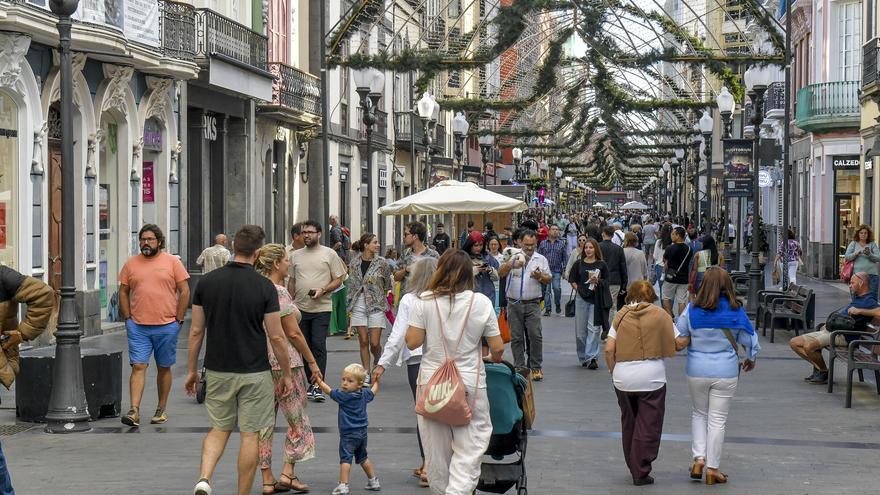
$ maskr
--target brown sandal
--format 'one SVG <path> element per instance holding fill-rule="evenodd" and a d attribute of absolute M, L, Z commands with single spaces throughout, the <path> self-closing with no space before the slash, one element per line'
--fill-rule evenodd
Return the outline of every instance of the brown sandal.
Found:
<path fill-rule="evenodd" d="M 283 473 L 279 476 L 289 479 L 287 483 L 279 481 L 279 484 L 283 487 L 289 490 L 293 490 L 295 494 L 296 493 L 308 493 L 310 489 L 308 485 L 303 483 L 299 480 L 297 476 L 290 476 Z"/>
<path fill-rule="evenodd" d="M 272 483 L 263 483 L 263 489 L 262 493 L 265 495 L 288 492 L 291 489 L 281 486 L 277 480 Z M 272 491 L 265 491 L 265 487 L 272 487 Z"/>

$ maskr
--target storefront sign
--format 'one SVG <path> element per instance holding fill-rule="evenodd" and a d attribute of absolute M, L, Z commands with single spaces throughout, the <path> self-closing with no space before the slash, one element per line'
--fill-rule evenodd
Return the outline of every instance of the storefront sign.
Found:
<path fill-rule="evenodd" d="M 742 177 L 733 177 L 724 179 L 724 193 L 726 197 L 752 197 L 752 179 L 749 175 Z"/>
<path fill-rule="evenodd" d="M 832 155 L 833 170 L 838 170 L 853 169 L 858 170 L 860 166 L 860 157 L 857 155 Z"/>
<path fill-rule="evenodd" d="M 753 144 L 751 140 L 735 139 L 727 139 L 723 141 L 723 154 L 725 177 L 734 177 L 747 175 L 751 172 L 752 164 L 752 148 Z"/>
<path fill-rule="evenodd" d="M 864 168 L 866 171 L 874 169 L 873 168 L 873 158 L 870 158 L 866 159 L 864 164 Z"/>
<path fill-rule="evenodd" d="M 143 162 L 142 179 L 142 187 L 143 203 L 152 203 L 155 201 L 154 180 L 154 163 L 150 161 Z"/>
<path fill-rule="evenodd" d="M 7 249 L 7 230 L 8 226 L 7 221 L 7 206 L 6 202 L 0 202 L 0 249 Z"/>
<path fill-rule="evenodd" d="M 767 188 L 772 186 L 774 182 L 772 177 L 769 171 L 764 170 L 760 170 L 758 177 L 758 184 L 760 188 Z"/>
<path fill-rule="evenodd" d="M 145 122 L 144 127 L 144 150 L 162 151 L 163 134 L 162 129 L 154 120 L 150 119 Z"/>
<path fill-rule="evenodd" d="M 204 113 L 203 118 L 204 138 L 209 141 L 215 141 L 217 138 L 217 119 L 215 115 L 208 113 Z"/>

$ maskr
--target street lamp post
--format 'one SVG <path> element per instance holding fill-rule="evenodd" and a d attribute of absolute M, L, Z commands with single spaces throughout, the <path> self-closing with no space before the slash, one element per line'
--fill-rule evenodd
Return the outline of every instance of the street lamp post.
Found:
<path fill-rule="evenodd" d="M 704 151 L 704 155 L 706 162 L 707 188 L 706 190 L 707 206 L 707 211 L 704 213 L 708 222 L 712 217 L 712 134 L 714 127 L 714 121 L 710 114 L 710 110 L 706 109 L 699 121 L 699 126 L 703 137 Z M 696 221 L 700 221 L 699 217 Z"/>
<path fill-rule="evenodd" d="M 520 182 L 522 179 L 521 168 L 520 168 L 522 157 L 522 151 L 519 147 L 512 148 L 512 155 L 514 163 L 514 177 L 516 182 Z"/>
<path fill-rule="evenodd" d="M 751 246 L 751 263 L 749 271 L 749 293 L 746 310 L 748 314 L 757 314 L 757 295 L 762 285 L 762 272 L 759 259 L 762 234 L 758 219 L 760 211 L 759 205 L 760 201 L 760 192 L 758 184 L 759 167 L 760 127 L 763 121 L 763 97 L 769 83 L 770 73 L 766 67 L 753 66 L 746 71 L 744 75 L 745 84 L 753 103 L 753 116 L 752 123 L 754 127 L 753 148 L 753 162 L 754 170 L 752 179 L 753 195 L 753 206 Z"/>
<path fill-rule="evenodd" d="M 368 232 L 373 232 L 373 219 L 374 215 L 373 200 L 374 196 L 373 191 L 372 148 L 372 136 L 373 128 L 377 121 L 377 112 L 384 87 L 384 75 L 382 71 L 374 68 L 353 70 L 353 77 L 363 113 L 362 121 L 365 126 L 366 138 L 367 174 L 367 197 L 369 204 L 369 211 L 363 213 L 367 217 L 366 228 Z"/>
<path fill-rule="evenodd" d="M 62 266 L 59 315 L 56 333 L 56 343 L 53 382 L 46 419 L 47 423 L 45 431 L 52 433 L 85 432 L 90 429 L 89 416 L 84 387 L 80 341 L 82 334 L 78 321 L 75 298 L 75 245 L 77 241 L 73 213 L 76 209 L 76 201 L 73 189 L 77 183 L 74 157 L 73 114 L 74 110 L 71 44 L 72 15 L 77 9 L 79 0 L 50 0 L 49 5 L 52 12 L 58 16 L 57 27 L 60 45 L 60 80 L 62 176 L 61 199 L 63 215 L 62 223 Z"/>
<path fill-rule="evenodd" d="M 424 92 L 422 97 L 417 103 L 417 109 L 419 116 L 422 121 L 424 130 L 423 137 L 423 144 L 425 148 L 426 178 L 426 188 L 430 188 L 432 179 L 432 168 L 431 159 L 433 140 L 433 133 L 439 118 L 440 107 L 434 98 L 428 92 Z"/>
<path fill-rule="evenodd" d="M 716 98 L 717 107 L 722 118 L 722 138 L 725 139 L 730 138 L 732 130 L 731 128 L 732 122 L 731 116 L 735 108 L 736 102 L 734 96 L 731 94 L 726 86 L 723 85 Z"/>
<path fill-rule="evenodd" d="M 454 154 L 457 160 L 459 168 L 459 175 L 458 180 L 463 181 L 464 179 L 463 159 L 464 153 L 464 141 L 466 138 L 469 127 L 467 120 L 462 112 L 458 112 L 453 119 L 452 123 L 454 143 Z"/>
<path fill-rule="evenodd" d="M 691 162 L 694 168 L 695 172 L 693 180 L 694 198 L 694 213 L 699 218 L 700 211 L 699 192 L 699 175 L 700 153 L 700 146 L 703 141 L 698 122 L 693 125 L 693 131 L 690 144 L 691 146 Z"/>
<path fill-rule="evenodd" d="M 670 183 L 673 177 L 669 174 L 670 170 L 670 166 L 667 160 L 663 165 L 660 175 L 663 179 L 664 183 L 663 208 L 667 214 L 672 214 L 672 206 L 670 201 L 668 201 L 669 197 L 670 187 Z"/>
<path fill-rule="evenodd" d="M 487 179 L 487 167 L 491 157 L 494 163 L 494 137 L 491 135 L 482 135 L 478 140 L 481 153 L 482 169 L 483 183 L 483 187 L 486 187 Z"/>
<path fill-rule="evenodd" d="M 555 179 L 555 188 L 554 186 L 556 201 L 556 208 L 560 209 L 561 204 L 560 203 L 561 199 L 560 184 L 563 173 L 562 169 L 557 166 L 554 173 Z"/>

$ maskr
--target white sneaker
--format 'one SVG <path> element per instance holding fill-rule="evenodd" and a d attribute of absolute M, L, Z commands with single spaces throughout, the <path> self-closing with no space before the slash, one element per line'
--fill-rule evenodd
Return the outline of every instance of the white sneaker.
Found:
<path fill-rule="evenodd" d="M 194 495 L 212 495 L 212 489 L 207 479 L 200 479 L 198 483 L 195 486 L 193 491 Z"/>
<path fill-rule="evenodd" d="M 367 483 L 365 487 L 366 490 L 375 491 L 379 491 L 382 489 L 381 488 L 378 477 L 373 477 L 375 478 L 368 479 Z"/>
<path fill-rule="evenodd" d="M 340 483 L 331 493 L 331 495 L 350 495 L 351 491 L 350 493 L 349 485 L 344 483 Z"/>

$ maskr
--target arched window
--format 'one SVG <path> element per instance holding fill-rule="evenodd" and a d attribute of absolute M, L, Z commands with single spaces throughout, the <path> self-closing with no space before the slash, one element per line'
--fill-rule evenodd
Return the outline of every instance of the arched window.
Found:
<path fill-rule="evenodd" d="M 18 199 L 18 191 L 17 182 L 20 164 L 19 159 L 19 146 L 18 107 L 12 98 L 0 91 L 0 263 L 18 269 L 17 249 L 19 222 L 27 216 L 22 215 Z"/>

